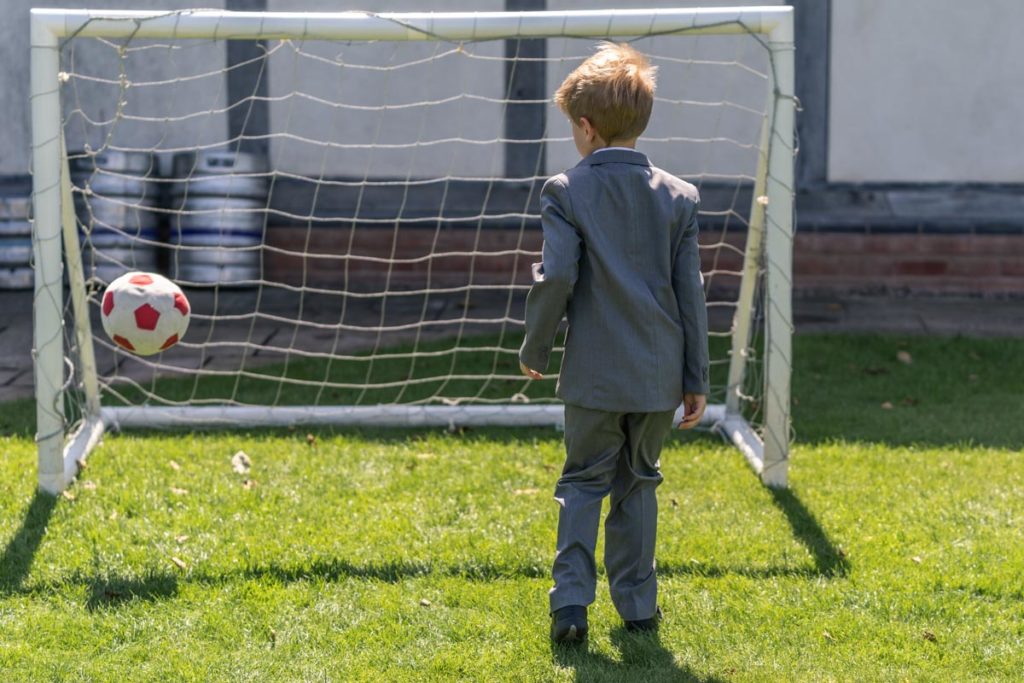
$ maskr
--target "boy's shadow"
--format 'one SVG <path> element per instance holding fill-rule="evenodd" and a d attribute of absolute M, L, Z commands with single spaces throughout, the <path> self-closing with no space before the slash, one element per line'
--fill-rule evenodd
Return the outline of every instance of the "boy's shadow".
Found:
<path fill-rule="evenodd" d="M 631 681 L 640 680 L 650 683 L 662 681 L 678 681 L 686 683 L 724 683 L 724 679 L 709 675 L 702 675 L 683 665 L 678 664 L 673 654 L 663 646 L 657 632 L 633 633 L 620 626 L 611 631 L 611 642 L 621 654 L 621 661 L 616 661 L 604 654 L 593 650 L 588 642 L 570 645 L 552 644 L 553 659 L 560 665 L 574 670 L 574 680 L 587 683 L 594 681 Z"/>

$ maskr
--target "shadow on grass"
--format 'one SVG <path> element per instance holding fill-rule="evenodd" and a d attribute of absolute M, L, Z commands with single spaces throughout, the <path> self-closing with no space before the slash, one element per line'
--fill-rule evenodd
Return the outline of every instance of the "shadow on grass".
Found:
<path fill-rule="evenodd" d="M 441 576 L 465 579 L 469 581 L 487 581 L 524 578 L 542 578 L 548 576 L 548 569 L 535 564 L 505 565 L 470 562 L 448 565 L 440 565 L 424 561 L 392 561 L 357 564 L 335 558 L 312 560 L 309 564 L 293 567 L 283 566 L 276 564 L 246 568 L 236 573 L 222 576 L 252 580 L 268 579 L 282 583 L 286 583 L 314 579 L 332 582 L 352 578 L 390 583 L 397 583 L 406 579 L 433 576 Z M 212 575 L 208 579 L 219 580 L 217 575 Z"/>
<path fill-rule="evenodd" d="M 849 573 L 849 563 L 841 549 L 836 546 L 811 512 L 791 489 L 768 488 L 774 503 L 785 515 L 795 538 L 805 546 L 811 554 L 818 574 L 825 577 L 844 576 Z"/>
<path fill-rule="evenodd" d="M 34 495 L 26 511 L 20 527 L 5 547 L 0 560 L 0 595 L 18 592 L 31 569 L 33 561 L 57 502 L 57 497 L 37 490 Z"/>
<path fill-rule="evenodd" d="M 178 579 L 176 575 L 154 573 L 142 578 L 104 577 L 84 577 L 83 581 L 88 587 L 89 596 L 86 603 L 86 608 L 91 611 L 106 608 L 115 608 L 137 600 L 152 601 L 174 598 L 178 593 Z"/>
<path fill-rule="evenodd" d="M 754 567 L 708 565 L 695 560 L 686 564 L 658 563 L 657 574 L 668 576 L 691 575 L 709 578 L 719 578 L 729 575 L 742 576 L 753 579 L 763 579 L 784 577 L 801 578 L 833 578 L 846 576 L 850 570 L 850 564 L 841 548 L 835 545 L 817 519 L 792 489 L 764 487 L 776 507 L 783 512 L 795 540 L 805 546 L 814 562 L 814 566 L 776 566 Z"/>
<path fill-rule="evenodd" d="M 799 334 L 794 337 L 792 389 L 794 400 L 792 415 L 797 444 L 812 447 L 837 441 L 875 443 L 891 447 L 907 446 L 940 447 L 986 447 L 1017 450 L 1024 441 L 1024 404 L 1020 400 L 1020 382 L 1010 379 L 1024 376 L 1024 340 L 1011 338 L 928 337 L 878 334 L 853 334 L 835 335 Z M 957 406 L 970 406 L 971 410 L 958 410 Z"/>
<path fill-rule="evenodd" d="M 283 585 L 305 581 L 336 583 L 351 579 L 397 584 L 405 580 L 432 577 L 447 577 L 473 582 L 550 578 L 549 568 L 539 563 L 501 564 L 469 562 L 452 564 L 438 564 L 427 561 L 392 561 L 355 563 L 335 558 L 312 559 L 293 566 L 272 563 L 219 572 L 195 568 L 184 572 L 152 571 L 143 576 L 121 576 L 101 570 L 90 573 L 77 572 L 52 584 L 35 586 L 29 591 L 21 591 L 17 585 L 11 587 L 8 592 L 41 592 L 56 591 L 69 584 L 84 586 L 88 593 L 86 607 L 91 610 L 120 607 L 139 600 L 154 601 L 176 598 L 181 584 L 213 587 L 248 581 L 263 581 Z M 731 576 L 742 576 L 755 579 L 782 577 L 812 579 L 835 575 L 837 571 L 827 574 L 816 567 L 769 566 L 765 567 L 731 567 L 692 563 L 676 565 L 659 563 L 658 572 L 661 576 L 694 576 L 716 578 Z"/>
<path fill-rule="evenodd" d="M 607 681 L 640 680 L 650 683 L 665 681 L 693 683 L 717 683 L 725 680 L 714 676 L 699 674 L 688 667 L 677 663 L 675 656 L 663 646 L 658 633 L 631 633 L 621 626 L 611 632 L 612 645 L 621 653 L 621 661 L 616 661 L 604 654 L 589 649 L 589 643 L 570 645 L 552 644 L 552 657 L 560 666 L 573 669 L 575 681 Z"/>

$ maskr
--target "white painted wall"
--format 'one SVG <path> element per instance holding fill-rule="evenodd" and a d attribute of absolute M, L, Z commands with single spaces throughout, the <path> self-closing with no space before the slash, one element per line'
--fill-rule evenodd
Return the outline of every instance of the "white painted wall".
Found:
<path fill-rule="evenodd" d="M 457 142 L 423 145 L 417 143 L 453 138 L 474 141 L 498 141 L 504 134 L 501 103 L 480 100 L 504 98 L 504 42 L 466 44 L 462 51 L 446 43 L 356 44 L 274 41 L 268 67 L 271 98 L 272 154 L 275 168 L 308 176 L 333 175 L 418 177 L 446 175 L 488 177 L 503 174 L 504 145 Z M 125 92 L 127 105 L 117 124 L 94 124 L 112 119 L 119 99 L 117 85 L 87 81 L 81 76 L 117 80 L 121 60 L 114 48 L 91 41 L 75 41 L 74 62 L 64 67 L 78 75 L 65 89 L 68 141 L 72 147 L 101 145 L 108 134 L 117 146 L 166 150 L 225 142 L 227 133 L 224 45 L 205 41 L 176 41 L 175 46 L 131 51 L 123 61 L 133 85 Z M 765 78 L 733 66 L 699 62 L 739 60 L 762 72 L 767 66 L 766 54 L 751 37 L 661 37 L 638 44 L 659 65 L 659 98 L 697 100 L 699 104 L 658 102 L 643 148 L 657 164 L 681 174 L 718 173 L 750 176 L 756 164 L 757 113 L 765 108 Z M 12 124 L 1 138 L 0 173 L 24 173 L 28 167 L 27 73 L 28 65 L 27 27 L 29 0 L 17 0 L 20 25 L 0 28 L 0 47 L 19 57 L 3 102 Z M 592 51 L 594 40 L 550 41 L 547 93 L 552 93 L 564 76 Z M 561 170 L 578 162 L 564 117 L 550 104 L 548 164 L 541 175 Z M 367 6 L 357 0 L 269 0 L 269 10 L 351 10 Z M 430 9 L 496 11 L 504 8 L 504 0 L 431 0 Z M 424 2 L 389 0 L 373 4 L 376 11 L 423 10 Z M 423 107 L 362 111 L 352 107 L 419 103 L 447 98 L 455 100 Z M 675 2 L 622 1 L 604 6 L 674 6 Z M 757 110 L 753 115 L 737 107 L 705 106 L 721 100 Z M 167 122 L 131 121 L 130 117 L 169 117 Z M 108 6 L 138 8 L 142 3 L 123 0 Z M 578 8 L 573 2 L 552 2 L 551 9 Z M 724 138 L 725 142 L 693 142 L 680 138 Z M 180 8 L 189 2 L 144 4 Z M 372 152 L 349 145 L 378 144 Z M 143 81 L 173 81 L 156 86 L 142 86 Z"/>
<path fill-rule="evenodd" d="M 658 67 L 656 102 L 648 128 L 636 147 L 646 153 L 655 165 L 692 179 L 717 175 L 755 175 L 757 163 L 757 149 L 761 118 L 767 99 L 767 82 L 764 77 L 729 63 L 736 62 L 764 74 L 768 71 L 767 51 L 751 35 L 737 36 L 661 36 L 632 43 Z M 548 55 L 552 60 L 547 72 L 548 88 L 551 94 L 578 64 L 593 52 L 595 40 L 549 40 Z M 580 159 L 571 140 L 570 127 L 564 115 L 552 104 L 548 116 L 549 136 L 563 139 L 548 144 L 548 173 L 554 173 L 577 163 Z M 785 4 L 782 0 L 739 2 L 735 0 L 704 0 L 694 3 L 683 3 L 676 0 L 640 0 L 636 2 L 603 3 L 604 7 L 670 8 L 689 5 L 712 7 L 747 5 L 771 6 Z M 580 10 L 580 4 L 574 0 L 547 0 L 551 10 Z M 752 113 L 741 108 L 752 109 L 759 113 Z"/>
<path fill-rule="evenodd" d="M 831 181 L 873 182 L 894 181 L 937 181 L 1024 182 L 1024 155 L 1021 143 L 1024 121 L 1024 46 L 1019 34 L 1024 22 L 1024 1 L 1012 0 L 833 0 L 828 176 Z"/>
<path fill-rule="evenodd" d="M 1017 40 L 1018 27 L 1024 24 L 1024 2 L 1017 0 L 833 0 L 828 173 L 832 181 L 954 181 L 1021 182 L 1024 168 L 1018 148 L 1024 104 L 1020 65 L 1024 63 L 1024 42 Z M 392 100 L 412 102 L 466 92 L 494 98 L 503 95 L 502 63 L 452 54 L 433 64 L 441 69 L 406 68 L 381 79 L 381 72 L 339 71 L 314 60 L 314 56 L 358 60 L 366 64 L 385 64 L 434 54 L 437 45 L 373 46 L 336 46 L 322 43 L 281 47 L 270 63 L 271 96 L 283 96 L 292 91 L 354 103 L 379 103 L 387 89 Z M 128 89 L 128 113 L 144 116 L 204 112 L 181 125 L 120 122 L 114 132 L 120 144 L 167 149 L 222 141 L 227 135 L 223 78 L 224 45 L 198 42 L 182 49 L 135 52 L 127 59 L 139 81 L 212 72 L 210 77 L 149 89 Z M 395 110 L 383 115 L 347 111 L 292 98 L 271 105 L 273 130 L 340 143 L 378 141 L 413 142 L 437 137 L 496 138 L 502 135 L 500 106 L 466 101 L 417 110 Z M 417 150 L 378 151 L 372 159 L 363 151 L 279 140 L 272 147 L 277 167 L 309 174 L 422 175 L 444 173 L 487 175 L 499 173 L 504 163 L 502 146 L 442 145 Z M 741 144 L 640 141 L 657 163 L 678 172 L 748 173 L 752 155 L 741 146 L 752 142 L 756 129 L 742 110 L 658 102 L 647 137 L 726 137 Z M 703 38 L 676 43 L 666 36 L 642 44 L 661 68 L 659 96 L 664 99 L 724 100 L 761 110 L 762 88 L 742 70 L 674 61 L 684 57 L 725 59 L 744 50 L 732 39 Z M 36 0 L 4 0 L 5 22 L 0 23 L 0 118 L 0 176 L 29 171 L 28 10 Z M 94 120 L 108 119 L 114 112 L 117 88 L 70 83 L 66 92 L 69 143 L 98 145 L 110 128 L 83 125 L 83 114 Z M 382 0 L 372 4 L 377 11 L 502 9 L 503 0 Z M 563 58 L 549 64 L 547 90 L 552 92 L 567 72 L 591 50 L 590 41 L 550 41 L 548 56 Z M 550 106 L 549 134 L 548 174 L 577 161 L 563 117 Z M 117 55 L 111 48 L 96 46 L 76 50 L 76 73 L 116 75 Z M 270 0 L 270 9 L 344 10 L 368 6 L 354 0 Z M 223 0 L 104 0 L 98 4 L 113 8 L 223 6 Z M 672 6 L 675 1 L 625 0 L 591 3 L 602 7 Z M 473 46 L 479 57 L 500 56 L 502 44 Z M 575 0 L 548 0 L 550 9 L 579 8 Z M 49 6 L 81 7 L 83 0 L 47 0 Z M 735 4 L 728 0 L 698 4 Z"/>
<path fill-rule="evenodd" d="M 137 0 L 98 0 L 94 3 L 74 0 L 2 0 L 3 20 L 0 24 L 0 119 L 4 123 L 0 138 L 0 176 L 29 173 L 31 134 L 29 111 L 29 9 L 34 6 L 77 8 L 90 5 L 113 9 L 138 9 L 142 3 Z M 187 126 L 165 126 L 158 124 L 122 121 L 114 128 L 89 124 L 83 115 L 94 121 L 110 120 L 116 112 L 119 87 L 74 78 L 67 83 L 63 94 L 68 146 L 73 148 L 88 144 L 97 148 L 111 132 L 122 145 L 171 148 L 222 139 L 226 128 L 226 115 L 214 113 L 196 118 Z M 218 76 L 161 87 L 128 89 L 126 112 L 141 116 L 160 116 L 223 108 L 227 94 L 219 84 L 223 79 Z M 223 44 L 206 41 L 179 44 L 177 50 L 161 49 L 128 53 L 124 60 L 137 80 L 152 81 L 222 69 L 225 61 Z M 117 79 L 119 60 L 115 49 L 90 40 L 77 42 L 74 52 L 74 71 L 84 76 L 102 76 Z M 223 0 L 161 0 L 150 4 L 154 7 L 178 9 L 201 4 L 206 7 L 223 7 Z"/>
<path fill-rule="evenodd" d="M 314 138 L 337 147 L 280 138 L 271 145 L 275 167 L 314 177 L 329 175 L 414 177 L 456 175 L 488 177 L 503 172 L 504 152 L 502 144 L 432 143 L 442 139 L 498 140 L 503 132 L 502 105 L 463 98 L 425 107 L 401 108 L 408 104 L 449 99 L 465 95 L 502 98 L 504 70 L 502 61 L 483 59 L 503 56 L 504 44 L 499 41 L 469 46 L 461 54 L 453 44 L 430 42 L 340 44 L 327 42 L 292 43 L 277 51 L 270 63 L 270 88 L 272 97 L 287 97 L 271 105 L 270 115 L 273 131 Z M 356 0 L 269 0 L 268 10 L 353 11 L 371 8 L 379 12 L 423 11 L 427 6 L 434 11 L 502 11 L 505 0 L 432 0 L 428 3 L 405 0 L 384 0 L 370 4 Z M 328 102 L 365 107 L 391 106 L 388 110 L 360 111 L 291 96 L 296 91 Z M 374 151 L 344 146 L 369 143 L 380 145 Z"/>

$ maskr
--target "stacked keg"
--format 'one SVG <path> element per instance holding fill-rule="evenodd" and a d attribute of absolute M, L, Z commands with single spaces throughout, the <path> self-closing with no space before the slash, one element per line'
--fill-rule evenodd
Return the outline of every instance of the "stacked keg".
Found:
<path fill-rule="evenodd" d="M 106 284 L 129 270 L 155 271 L 160 220 L 160 185 L 156 181 L 158 170 L 153 154 L 145 152 L 130 152 L 109 150 L 94 154 L 78 153 L 69 154 L 69 163 L 83 251 L 83 263 L 86 277 L 94 277 Z"/>
<path fill-rule="evenodd" d="M 32 251 L 30 212 L 31 197 L 27 196 L 15 196 L 4 198 L 0 197 L 0 289 L 20 289 L 29 288 L 33 286 Z"/>
<path fill-rule="evenodd" d="M 261 278 L 261 247 L 266 213 L 268 187 L 266 158 L 255 154 L 223 150 L 206 150 L 176 154 L 173 160 L 173 182 L 170 187 L 169 205 L 171 221 L 169 242 L 172 250 L 169 268 L 171 278 L 177 281 L 197 284 L 250 285 Z"/>

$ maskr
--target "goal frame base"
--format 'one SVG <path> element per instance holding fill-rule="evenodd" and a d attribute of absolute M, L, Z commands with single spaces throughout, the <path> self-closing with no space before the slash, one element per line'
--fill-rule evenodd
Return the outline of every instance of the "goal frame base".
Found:
<path fill-rule="evenodd" d="M 559 404 L 498 406 L 476 405 L 457 406 L 411 405 L 290 407 L 208 406 L 134 406 L 101 408 L 99 416 L 85 421 L 70 440 L 63 454 L 63 470 L 40 479 L 40 488 L 57 495 L 76 477 L 90 452 L 99 445 L 105 432 L 129 429 L 196 429 L 322 427 L 447 428 L 450 432 L 466 427 L 551 427 L 564 430 L 564 406 Z M 763 444 L 747 421 L 740 415 L 729 413 L 723 403 L 708 406 L 698 426 L 716 432 L 738 448 L 766 485 L 777 486 L 766 473 Z M 681 420 L 684 409 L 681 405 L 674 416 L 674 425 Z"/>

